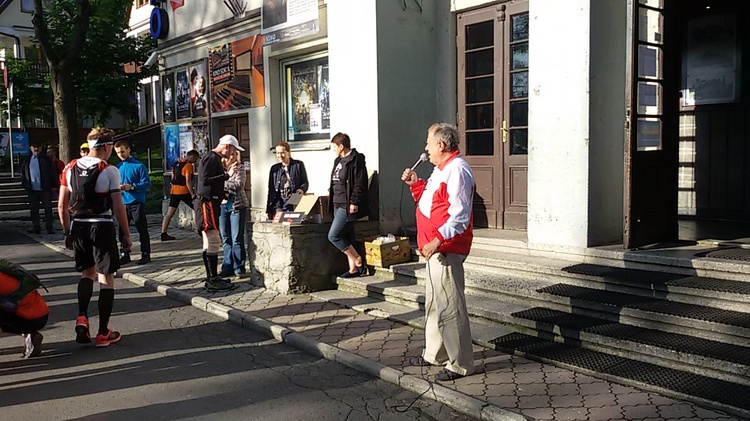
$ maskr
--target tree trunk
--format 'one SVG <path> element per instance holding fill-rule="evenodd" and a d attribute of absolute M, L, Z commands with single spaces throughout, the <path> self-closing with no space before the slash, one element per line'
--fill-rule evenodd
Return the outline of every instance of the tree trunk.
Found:
<path fill-rule="evenodd" d="M 83 143 L 83 139 L 79 139 L 76 98 L 74 85 L 69 71 L 62 68 L 64 66 L 58 66 L 50 68 L 51 76 L 51 85 L 54 96 L 54 108 L 59 136 L 60 142 L 60 159 L 66 163 L 79 156 L 79 150 L 78 146 Z"/>

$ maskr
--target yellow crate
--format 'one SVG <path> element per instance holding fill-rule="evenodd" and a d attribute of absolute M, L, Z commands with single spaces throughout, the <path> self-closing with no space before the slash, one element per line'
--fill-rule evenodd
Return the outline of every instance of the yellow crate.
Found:
<path fill-rule="evenodd" d="M 365 242 L 366 263 L 369 265 L 386 268 L 393 264 L 411 261 L 411 251 L 408 237 L 396 237 L 396 241 L 384 244 L 377 240 L 373 239 Z"/>

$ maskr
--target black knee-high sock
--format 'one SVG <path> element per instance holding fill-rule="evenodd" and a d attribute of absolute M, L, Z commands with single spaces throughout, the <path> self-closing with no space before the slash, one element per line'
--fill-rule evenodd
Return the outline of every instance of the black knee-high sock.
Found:
<path fill-rule="evenodd" d="M 114 300 L 114 289 L 100 289 L 99 297 L 98 301 L 99 317 L 99 325 L 98 334 L 107 334 L 108 330 L 108 323 L 112 312 Z"/>
<path fill-rule="evenodd" d="M 211 278 L 211 264 L 208 257 L 208 251 L 204 250 L 202 255 L 207 278 Z"/>
<path fill-rule="evenodd" d="M 206 253 L 208 257 L 210 274 L 209 277 L 217 277 L 218 275 L 218 253 L 210 253 L 208 252 Z"/>
<path fill-rule="evenodd" d="M 84 316 L 88 317 L 88 308 L 92 297 L 93 291 L 93 286 L 94 280 L 87 278 L 80 278 L 78 286 L 78 290 L 77 297 L 78 295 L 79 316 Z"/>

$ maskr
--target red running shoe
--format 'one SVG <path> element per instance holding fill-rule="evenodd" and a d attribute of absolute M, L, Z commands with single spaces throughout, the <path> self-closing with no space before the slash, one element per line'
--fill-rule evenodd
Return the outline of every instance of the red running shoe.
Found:
<path fill-rule="evenodd" d="M 105 347 L 120 340 L 122 336 L 119 332 L 108 329 L 107 334 L 97 334 L 96 339 L 96 347 Z"/>
<path fill-rule="evenodd" d="M 76 342 L 84 344 L 87 343 L 91 343 L 91 339 L 89 329 L 89 325 L 88 320 L 86 316 L 79 316 L 76 321 L 75 331 L 76 333 Z"/>

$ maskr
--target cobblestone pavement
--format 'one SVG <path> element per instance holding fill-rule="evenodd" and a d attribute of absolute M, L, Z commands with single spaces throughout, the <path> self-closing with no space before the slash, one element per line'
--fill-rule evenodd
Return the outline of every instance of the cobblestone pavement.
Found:
<path fill-rule="evenodd" d="M 251 285 L 248 280 L 235 281 L 240 287 L 232 292 L 210 293 L 203 289 L 204 270 L 201 258 L 201 241 L 196 232 L 172 229 L 170 233 L 178 240 L 167 242 L 159 242 L 159 221 L 153 220 L 150 225 L 152 236 L 152 263 L 142 266 L 131 263 L 120 270 L 119 274 L 132 273 L 161 283 L 198 297 L 203 297 L 301 333 L 307 338 L 325 343 L 431 382 L 440 367 L 405 367 L 409 357 L 419 355 L 424 345 L 424 335 L 421 329 L 364 314 L 305 294 L 284 295 Z M 474 352 L 478 370 L 476 374 L 441 385 L 496 406 L 538 420 L 695 420 L 738 419 L 721 412 L 702 408 L 694 404 L 602 380 L 547 364 L 475 346 Z M 58 247 L 62 246 L 62 235 L 53 236 L 39 235 L 38 240 Z M 19 223 L 19 231 L 24 232 L 28 223 Z M 139 250 L 137 242 L 132 256 L 138 257 Z M 139 237 L 133 228 L 134 242 Z"/>

